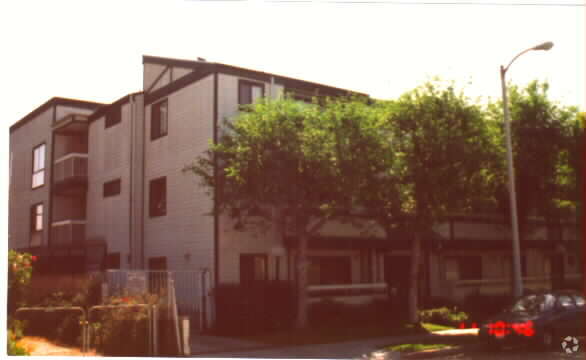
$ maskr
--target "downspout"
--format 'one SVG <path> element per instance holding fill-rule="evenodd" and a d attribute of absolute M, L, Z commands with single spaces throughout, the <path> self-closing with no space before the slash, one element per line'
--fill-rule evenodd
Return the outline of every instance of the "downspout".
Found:
<path fill-rule="evenodd" d="M 144 101 L 146 98 L 146 93 L 143 93 L 143 111 L 141 120 L 142 122 L 142 137 L 141 141 L 142 145 L 142 160 L 141 179 L 142 183 L 141 187 L 142 191 L 141 198 L 141 217 L 140 221 L 141 225 L 141 269 L 146 271 L 145 264 L 145 239 L 144 241 L 145 228 L 144 224 L 145 212 L 144 214 L 145 203 L 144 199 L 146 191 L 145 190 L 145 180 L 146 150 L 146 110 L 146 102 Z"/>
<path fill-rule="evenodd" d="M 216 187 L 214 187 L 214 216 L 213 223 L 214 249 L 214 287 L 218 286 L 219 282 L 219 220 L 217 212 L 217 203 L 218 191 Z M 216 67 L 213 76 L 213 143 L 217 145 L 218 139 L 218 90 L 218 72 Z M 213 162 L 214 170 L 213 169 L 215 179 L 217 175 L 217 164 L 215 156 Z"/>
<path fill-rule="evenodd" d="M 130 95 L 129 99 L 130 113 L 130 169 L 129 192 L 129 260 L 129 266 L 132 270 L 136 268 L 136 257 L 133 251 L 133 227 L 134 223 L 133 218 L 133 168 L 134 143 L 135 132 L 134 119 L 134 95 Z"/>
<path fill-rule="evenodd" d="M 51 134 L 51 154 L 49 158 L 50 160 L 50 172 L 48 188 L 49 193 L 49 197 L 47 223 L 47 243 L 46 245 L 49 250 L 52 241 L 52 237 L 51 235 L 53 211 L 52 212 L 53 202 L 53 185 L 54 161 L 55 139 L 55 131 L 56 130 L 52 129 Z M 54 105 L 53 108 L 52 121 L 52 125 L 54 125 L 56 121 L 56 115 L 57 105 Z M 30 237 L 29 239 L 29 247 L 30 245 Z M 86 207 L 87 205 L 87 199 L 86 201 Z"/>

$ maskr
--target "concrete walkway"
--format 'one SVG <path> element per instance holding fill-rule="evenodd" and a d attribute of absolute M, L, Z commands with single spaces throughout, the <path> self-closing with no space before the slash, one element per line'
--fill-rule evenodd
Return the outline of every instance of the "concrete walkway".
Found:
<path fill-rule="evenodd" d="M 325 358 L 348 359 L 357 359 L 363 355 L 388 345 L 417 342 L 439 336 L 468 336 L 477 334 L 477 329 L 457 329 L 436 332 L 431 334 L 407 336 L 392 336 L 329 344 L 309 345 L 279 347 L 264 344 L 213 336 L 196 336 L 192 338 L 192 344 L 191 353 L 193 357 L 220 358 L 228 357 L 233 358 L 302 358 L 321 359 Z"/>

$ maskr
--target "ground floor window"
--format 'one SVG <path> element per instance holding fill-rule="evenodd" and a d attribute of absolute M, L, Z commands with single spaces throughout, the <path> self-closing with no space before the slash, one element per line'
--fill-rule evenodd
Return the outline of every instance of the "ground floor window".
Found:
<path fill-rule="evenodd" d="M 308 280 L 310 285 L 323 285 L 344 284 L 348 284 L 352 283 L 351 270 L 351 256 L 309 256 L 309 269 Z"/>
<path fill-rule="evenodd" d="M 450 257 L 446 258 L 446 280 L 478 280 L 482 279 L 482 256 L 459 256 L 457 257 Z"/>
<path fill-rule="evenodd" d="M 261 281 L 268 280 L 268 263 L 266 254 L 240 254 L 240 284 L 249 284 L 257 281 Z"/>

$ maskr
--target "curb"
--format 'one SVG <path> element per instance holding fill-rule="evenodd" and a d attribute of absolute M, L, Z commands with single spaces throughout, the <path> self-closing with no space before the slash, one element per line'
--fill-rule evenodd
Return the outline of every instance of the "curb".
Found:
<path fill-rule="evenodd" d="M 448 349 L 444 349 L 428 351 L 415 352 L 406 354 L 402 354 L 401 358 L 412 359 L 427 359 L 442 356 L 447 356 L 454 355 L 460 352 L 465 351 L 477 350 L 477 349 L 481 348 L 482 344 L 474 344 L 472 345 L 466 345 L 453 347 Z"/>

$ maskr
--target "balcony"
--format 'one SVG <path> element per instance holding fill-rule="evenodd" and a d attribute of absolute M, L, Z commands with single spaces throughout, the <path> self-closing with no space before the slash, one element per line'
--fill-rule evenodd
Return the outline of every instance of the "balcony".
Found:
<path fill-rule="evenodd" d="M 54 222 L 51 227 L 51 240 L 50 246 L 54 248 L 65 247 L 79 247 L 84 246 L 86 221 L 84 220 L 73 220 L 73 219 Z"/>
<path fill-rule="evenodd" d="M 54 122 L 53 127 L 55 133 L 68 134 L 80 134 L 87 133 L 88 125 L 89 124 L 87 115 L 79 114 L 69 114 Z"/>
<path fill-rule="evenodd" d="M 87 176 L 88 172 L 87 161 L 88 155 L 80 153 L 71 153 L 64 156 L 55 161 L 53 169 L 53 187 L 56 193 L 60 195 L 76 195 L 85 192 L 87 187 Z"/>

